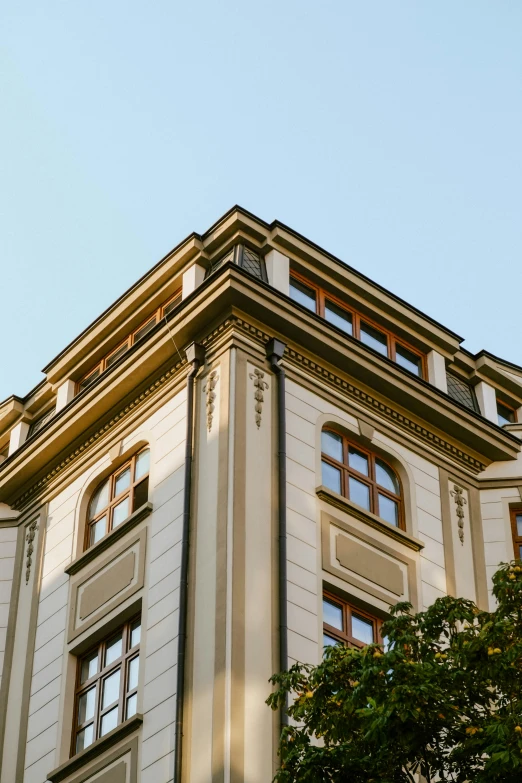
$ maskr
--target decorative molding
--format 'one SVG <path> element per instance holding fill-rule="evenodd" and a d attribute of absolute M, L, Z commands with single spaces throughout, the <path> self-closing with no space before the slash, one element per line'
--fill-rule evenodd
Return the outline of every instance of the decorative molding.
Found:
<path fill-rule="evenodd" d="M 262 408 L 264 400 L 264 391 L 269 389 L 269 385 L 264 379 L 265 373 L 256 367 L 253 372 L 248 375 L 254 382 L 255 416 L 256 425 L 259 430 L 262 418 Z"/>
<path fill-rule="evenodd" d="M 463 495 L 463 489 L 458 486 L 459 485 L 454 484 L 454 489 L 449 493 L 453 496 L 456 507 L 456 513 L 458 520 L 458 534 L 462 546 L 464 543 L 464 520 L 465 514 L 463 506 L 468 503 L 467 502 Z"/>
<path fill-rule="evenodd" d="M 216 370 L 213 370 L 208 377 L 207 382 L 203 388 L 203 390 L 206 394 L 206 404 L 207 426 L 209 432 L 211 431 L 213 420 L 213 416 L 215 408 L 215 404 L 216 394 L 214 390 L 217 384 L 219 377 Z"/>
<path fill-rule="evenodd" d="M 38 528 L 38 517 L 35 517 L 28 526 L 27 530 L 26 539 L 28 546 L 27 545 L 26 562 L 26 584 L 28 584 L 30 576 L 32 561 L 32 557 L 34 550 L 33 544 Z"/>

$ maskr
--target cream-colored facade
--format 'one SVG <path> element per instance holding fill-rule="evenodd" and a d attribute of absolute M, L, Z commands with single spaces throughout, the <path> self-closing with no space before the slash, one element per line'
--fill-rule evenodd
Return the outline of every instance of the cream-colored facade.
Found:
<path fill-rule="evenodd" d="M 499 563 L 514 558 L 513 516 L 522 499 L 522 368 L 483 352 L 474 356 L 461 348 L 461 338 L 280 223 L 268 224 L 236 207 L 202 235 L 193 234 L 171 252 L 45 368 L 45 380 L 24 399 L 12 397 L 0 404 L 0 783 L 171 783 L 269 783 L 275 771 L 279 716 L 265 707 L 270 675 L 279 668 L 282 648 L 287 661 L 319 662 L 323 643 L 323 589 L 368 616 L 384 618 L 390 604 L 407 599 L 419 610 L 445 594 L 464 596 L 491 608 L 491 577 Z M 95 728 L 92 742 L 76 753 L 78 661 L 132 618 L 142 617 L 137 702 L 130 718 L 120 710 L 117 726 L 105 733 Z M 397 526 L 329 486 L 322 473 L 321 434 L 325 426 L 393 468 L 401 486 L 401 524 Z M 91 498 L 99 485 L 142 449 L 150 450 L 148 492 L 120 523 L 91 546 L 85 546 Z M 329 300 L 388 337 L 388 357 L 327 319 L 323 307 Z M 317 293 L 317 313 L 297 299 L 291 279 Z M 402 345 L 418 360 L 418 375 L 398 363 Z M 455 382 L 469 395 L 469 405 L 456 402 Z M 512 422 L 499 426 L 498 411 L 509 411 Z M 182 716 L 177 709 L 178 687 L 184 687 Z M 127 345 L 116 360 L 107 359 L 119 345 Z M 135 332 L 156 313 L 145 335 Z M 176 753 L 176 725 L 183 737 Z"/>

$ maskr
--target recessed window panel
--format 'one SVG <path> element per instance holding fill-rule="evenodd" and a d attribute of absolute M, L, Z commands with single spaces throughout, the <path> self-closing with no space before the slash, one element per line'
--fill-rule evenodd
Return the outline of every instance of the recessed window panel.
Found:
<path fill-rule="evenodd" d="M 343 451 L 342 438 L 338 434 L 325 430 L 323 430 L 321 434 L 321 444 L 322 452 L 327 455 L 340 462 L 343 462 Z"/>
<path fill-rule="evenodd" d="M 131 472 L 130 467 L 116 476 L 115 483 L 114 496 L 116 497 L 129 488 L 131 480 Z"/>
<path fill-rule="evenodd" d="M 475 392 L 472 386 L 464 379 L 448 371 L 446 374 L 448 394 L 449 397 L 479 414 L 480 410 L 476 398 Z"/>
<path fill-rule="evenodd" d="M 80 696 L 78 703 L 78 725 L 81 725 L 92 719 L 94 715 L 95 707 L 96 687 L 93 687 Z"/>
<path fill-rule="evenodd" d="M 93 724 L 86 727 L 77 734 L 76 745 L 76 753 L 79 753 L 86 748 L 92 744 L 94 737 L 94 728 Z"/>
<path fill-rule="evenodd" d="M 515 417 L 515 413 L 513 410 L 497 401 L 497 406 L 498 422 L 499 426 L 503 426 L 507 424 L 514 423 L 516 419 Z"/>
<path fill-rule="evenodd" d="M 522 514 L 517 514 L 516 517 L 517 535 L 522 538 Z"/>
<path fill-rule="evenodd" d="M 107 516 L 105 515 L 99 519 L 95 522 L 91 523 L 90 528 L 89 541 L 89 545 L 92 546 L 100 540 L 106 535 L 107 531 Z"/>
<path fill-rule="evenodd" d="M 83 684 L 92 677 L 98 672 L 98 650 L 83 659 L 81 665 L 80 683 Z"/>
<path fill-rule="evenodd" d="M 139 655 L 129 662 L 128 672 L 127 691 L 133 690 L 137 687 L 138 683 L 139 663 Z"/>
<path fill-rule="evenodd" d="M 350 446 L 348 452 L 349 466 L 355 470 L 367 476 L 369 475 L 369 471 L 368 458 L 365 454 Z"/>
<path fill-rule="evenodd" d="M 120 669 L 118 668 L 114 673 L 107 677 L 103 680 L 102 699 L 102 709 L 106 708 L 119 699 L 120 679 Z"/>
<path fill-rule="evenodd" d="M 92 519 L 96 517 L 101 511 L 106 508 L 109 502 L 110 481 L 108 478 L 98 489 L 92 499 L 89 508 L 89 518 Z"/>
<path fill-rule="evenodd" d="M 322 482 L 324 486 L 341 495 L 341 471 L 328 463 L 322 461 Z"/>
<path fill-rule="evenodd" d="M 316 313 L 316 291 L 291 277 L 290 280 L 290 297 L 299 304 Z"/>
<path fill-rule="evenodd" d="M 323 622 L 342 631 L 343 629 L 343 616 L 342 607 L 326 599 L 323 599 Z"/>
<path fill-rule="evenodd" d="M 361 342 L 382 354 L 382 355 L 387 356 L 388 354 L 387 339 L 386 335 L 368 324 L 361 322 L 360 331 L 360 336 Z"/>
<path fill-rule="evenodd" d="M 148 474 L 150 465 L 150 449 L 146 449 L 139 453 L 136 458 L 135 477 L 135 481 L 138 481 L 144 475 Z"/>
<path fill-rule="evenodd" d="M 115 528 L 128 518 L 130 514 L 129 506 L 130 506 L 129 500 L 130 501 L 129 497 L 127 497 L 113 508 L 112 527 Z"/>
<path fill-rule="evenodd" d="M 134 694 L 127 699 L 126 708 L 126 719 L 128 719 L 136 714 L 137 710 L 137 694 Z"/>
<path fill-rule="evenodd" d="M 164 316 L 171 312 L 172 311 L 181 303 L 182 299 L 182 294 L 180 293 L 163 308 L 163 314 Z"/>
<path fill-rule="evenodd" d="M 96 368 L 95 370 L 82 380 L 79 384 L 80 390 L 86 388 L 92 384 L 99 376 L 101 371 L 100 368 Z"/>
<path fill-rule="evenodd" d="M 118 707 L 117 707 L 104 714 L 101 721 L 100 736 L 104 736 L 118 725 Z"/>
<path fill-rule="evenodd" d="M 107 368 L 113 364 L 127 352 L 128 348 L 128 344 L 127 342 L 121 346 L 115 351 L 107 358 L 105 363 Z"/>
<path fill-rule="evenodd" d="M 155 316 L 136 331 L 133 338 L 133 342 L 135 343 L 145 336 L 155 327 L 156 323 L 156 316 Z"/>
<path fill-rule="evenodd" d="M 374 643 L 374 627 L 373 622 L 365 618 L 354 613 L 351 614 L 352 637 L 366 645 Z"/>
<path fill-rule="evenodd" d="M 353 335 L 353 326 L 351 314 L 335 304 L 327 300 L 325 303 L 325 320 L 350 335 Z"/>
<path fill-rule="evenodd" d="M 141 622 L 138 622 L 132 625 L 131 632 L 131 636 L 130 647 L 131 649 L 140 643 L 141 633 Z"/>
<path fill-rule="evenodd" d="M 148 477 L 134 487 L 134 510 L 138 509 L 147 502 L 148 498 Z"/>
<path fill-rule="evenodd" d="M 378 515 L 387 522 L 397 527 L 399 523 L 398 505 L 397 502 L 379 493 L 378 496 Z"/>
<path fill-rule="evenodd" d="M 122 642 L 122 636 L 123 635 L 119 634 L 112 638 L 107 644 L 105 658 L 105 666 L 110 665 L 114 661 L 121 657 L 123 651 Z"/>
<path fill-rule="evenodd" d="M 370 491 L 369 486 L 351 476 L 349 478 L 349 497 L 353 502 L 367 510 L 370 510 Z"/>
<path fill-rule="evenodd" d="M 378 485 L 398 495 L 400 492 L 399 482 L 393 470 L 380 459 L 376 458 L 375 463 L 376 481 Z"/>
<path fill-rule="evenodd" d="M 421 358 L 416 354 L 410 351 L 404 347 L 396 343 L 396 363 L 406 369 L 413 374 L 418 376 L 422 376 L 422 367 Z"/>

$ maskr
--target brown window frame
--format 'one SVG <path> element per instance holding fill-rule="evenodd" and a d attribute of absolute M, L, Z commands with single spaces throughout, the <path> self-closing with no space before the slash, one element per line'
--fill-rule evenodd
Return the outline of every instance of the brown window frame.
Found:
<path fill-rule="evenodd" d="M 140 640 L 134 647 L 130 647 L 132 629 L 138 621 L 141 629 L 141 616 L 137 615 L 116 630 L 112 632 L 91 648 L 77 660 L 75 687 L 73 728 L 71 743 L 71 757 L 77 754 L 76 746 L 78 734 L 92 723 L 94 727 L 93 740 L 87 747 L 100 738 L 101 721 L 104 715 L 114 709 L 116 701 L 103 710 L 101 706 L 101 694 L 104 681 L 119 668 L 121 668 L 119 695 L 117 704 L 118 710 L 118 721 L 116 725 L 120 725 L 125 719 L 127 700 L 138 692 L 138 685 L 131 690 L 127 690 L 130 662 L 140 655 L 141 630 Z M 78 717 L 80 697 L 93 687 L 96 687 L 94 717 L 78 726 Z M 122 632 L 122 655 L 106 666 L 101 667 L 99 662 L 104 662 L 106 649 L 109 643 L 117 637 Z M 83 661 L 91 657 L 96 650 L 98 655 L 98 672 L 81 684 L 81 670 Z"/>
<path fill-rule="evenodd" d="M 515 559 L 522 559 L 522 536 L 518 535 L 517 521 L 516 520 L 517 515 L 522 516 L 522 506 L 517 506 L 510 509 L 510 516 L 512 536 L 512 540 Z M 518 556 L 517 553 L 517 548 L 518 550 Z"/>
<path fill-rule="evenodd" d="M 323 633 L 335 639 L 346 646 L 362 649 L 367 645 L 354 637 L 348 632 L 351 627 L 351 616 L 354 613 L 364 619 L 372 622 L 374 631 L 374 644 L 383 644 L 381 629 L 383 621 L 375 616 L 361 609 L 350 602 L 340 598 L 339 596 L 326 590 L 323 590 L 323 598 L 337 605 L 342 609 L 343 623 L 343 627 L 347 631 L 341 631 L 337 628 L 323 621 Z"/>
<path fill-rule="evenodd" d="M 513 417 L 513 421 L 507 422 L 511 424 L 513 423 L 517 423 L 518 419 L 517 409 L 497 397 L 496 398 L 497 417 L 499 414 L 498 407 L 501 406 L 512 413 Z M 499 426 L 505 426 L 499 423 L 498 421 Z"/>
<path fill-rule="evenodd" d="M 366 324 L 382 334 L 386 338 L 387 352 L 387 357 L 397 364 L 396 355 L 397 345 L 414 354 L 420 361 L 420 376 L 410 372 L 410 375 L 424 379 L 428 377 L 426 355 L 407 342 L 397 337 L 390 331 L 367 316 L 363 315 L 353 308 L 346 305 L 342 300 L 295 271 L 291 270 L 290 277 L 311 289 L 315 292 L 316 306 L 316 314 L 325 320 L 325 307 L 327 299 L 346 312 L 352 318 L 352 337 L 360 342 L 361 322 Z"/>
<path fill-rule="evenodd" d="M 128 497 L 131 498 L 129 515 L 135 511 L 135 491 L 136 487 L 145 481 L 149 482 L 150 472 L 150 467 L 148 472 L 136 480 L 135 473 L 136 461 L 140 454 L 150 450 L 149 446 L 145 446 L 134 454 L 131 458 L 124 463 L 116 470 L 97 484 L 91 496 L 87 510 L 87 521 L 85 530 L 84 547 L 85 551 L 93 546 L 95 543 L 90 543 L 91 531 L 94 525 L 106 515 L 108 516 L 105 536 L 113 530 L 113 509 Z M 109 480 L 109 503 L 96 516 L 91 519 L 89 517 L 91 503 L 98 490 Z M 131 470 L 131 482 L 128 488 L 116 495 L 114 493 L 117 479 L 129 466 Z M 147 482 L 147 497 L 149 487 Z"/>
<path fill-rule="evenodd" d="M 342 439 L 343 463 L 337 460 L 321 450 L 321 462 L 325 461 L 341 471 L 341 494 L 350 500 L 348 476 L 352 476 L 356 479 L 370 488 L 370 512 L 382 519 L 387 524 L 391 524 L 378 514 L 379 503 L 378 498 L 379 493 L 396 502 L 398 506 L 398 528 L 405 531 L 404 496 L 402 482 L 397 472 L 381 455 L 363 447 L 355 441 L 350 439 L 341 432 L 332 427 L 323 427 L 322 432 L 331 432 Z M 384 463 L 393 473 L 398 481 L 400 492 L 398 496 L 376 482 L 375 460 L 377 459 Z M 348 450 L 351 446 L 368 458 L 369 475 L 362 474 L 348 464 Z"/>
<path fill-rule="evenodd" d="M 109 359 L 123 347 L 125 347 L 125 353 L 133 345 L 137 342 L 135 338 L 137 333 L 146 325 L 150 322 L 154 320 L 154 325 L 158 324 L 160 320 L 166 317 L 165 310 L 177 299 L 181 297 L 182 290 L 180 287 L 175 293 L 158 308 L 145 319 L 123 340 L 114 347 L 86 373 L 80 378 L 76 385 L 76 393 L 82 391 L 82 383 L 94 373 L 98 371 L 95 381 L 110 366 Z M 89 384 L 83 388 L 88 388 Z M 141 339 L 146 336 L 147 332 Z"/>

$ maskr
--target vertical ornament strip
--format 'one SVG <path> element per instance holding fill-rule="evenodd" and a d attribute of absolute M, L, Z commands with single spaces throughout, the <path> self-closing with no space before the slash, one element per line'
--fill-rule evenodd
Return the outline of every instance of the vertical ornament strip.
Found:
<path fill-rule="evenodd" d="M 28 545 L 26 555 L 26 584 L 28 584 L 30 576 L 32 562 L 32 558 L 34 551 L 34 547 L 33 543 L 38 529 L 38 520 L 36 517 L 29 525 L 27 529 L 26 540 Z"/>
<path fill-rule="evenodd" d="M 217 384 L 219 377 L 216 370 L 212 370 L 204 387 L 204 391 L 206 392 L 206 404 L 207 426 L 209 432 L 211 431 L 213 420 L 213 416 L 215 408 L 215 404 L 216 394 L 214 390 Z"/>
<path fill-rule="evenodd" d="M 462 546 L 464 543 L 464 516 L 465 518 L 464 506 L 467 502 L 463 495 L 463 490 L 455 484 L 453 490 L 450 494 L 453 496 L 456 507 L 456 513 L 458 520 L 458 533 Z"/>
<path fill-rule="evenodd" d="M 255 368 L 253 373 L 250 373 L 249 377 L 254 381 L 255 414 L 255 419 L 258 429 L 260 428 L 262 416 L 262 408 L 264 400 L 264 391 L 269 388 L 268 384 L 264 379 L 264 372 L 256 368 Z"/>

